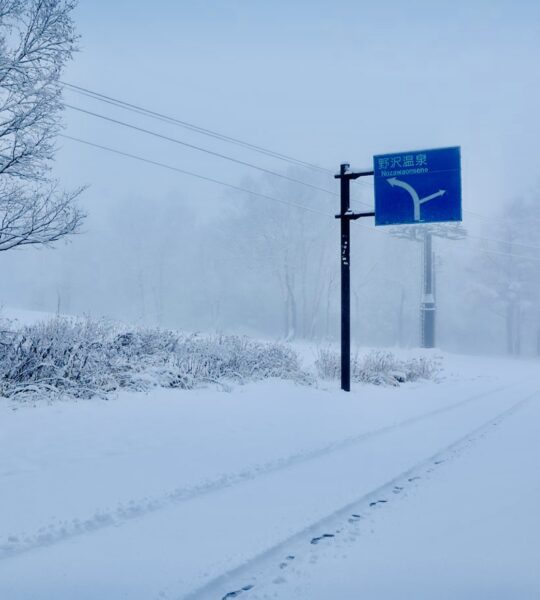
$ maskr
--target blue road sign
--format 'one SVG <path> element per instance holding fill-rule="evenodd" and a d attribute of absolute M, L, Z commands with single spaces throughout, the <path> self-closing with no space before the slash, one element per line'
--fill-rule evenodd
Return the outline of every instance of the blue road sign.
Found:
<path fill-rule="evenodd" d="M 374 156 L 375 216 L 375 225 L 391 225 L 458 221 L 462 221 L 461 193 L 460 147 L 434 149 L 387 154 Z"/>

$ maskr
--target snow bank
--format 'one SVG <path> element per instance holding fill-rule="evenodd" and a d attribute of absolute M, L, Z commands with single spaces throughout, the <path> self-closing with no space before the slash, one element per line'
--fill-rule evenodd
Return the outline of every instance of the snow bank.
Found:
<path fill-rule="evenodd" d="M 245 337 L 218 335 L 206 336 L 195 334 L 188 335 L 155 329 L 129 330 L 105 321 L 57 317 L 49 320 L 17 327 L 7 321 L 0 333 L 0 396 L 23 398 L 36 395 L 64 395 L 81 398 L 103 395 L 119 389 L 146 390 L 155 386 L 188 389 L 207 383 L 226 385 L 227 381 L 245 382 L 275 377 L 309 384 L 313 379 L 302 370 L 298 356 L 290 347 L 276 343 L 262 343 Z"/>
<path fill-rule="evenodd" d="M 46 320 L 22 323 L 6 319 L 0 323 L 0 396 L 21 399 L 39 397 L 65 396 L 79 398 L 102 397 L 121 389 L 144 391 L 156 387 L 191 389 L 202 385 L 215 384 L 228 391 L 230 383 L 245 383 L 272 377 L 309 385 L 316 381 L 315 373 L 320 379 L 338 379 L 340 372 L 340 358 L 337 352 L 329 348 L 319 351 L 310 373 L 302 367 L 298 352 L 288 345 L 269 341 L 263 342 L 242 336 L 189 334 L 157 329 L 137 329 L 110 321 L 57 315 Z M 429 356 L 398 358 L 390 351 L 371 351 L 361 357 L 354 357 L 351 366 L 353 382 L 390 385 L 422 379 L 434 379 L 440 368 L 440 359 Z"/>

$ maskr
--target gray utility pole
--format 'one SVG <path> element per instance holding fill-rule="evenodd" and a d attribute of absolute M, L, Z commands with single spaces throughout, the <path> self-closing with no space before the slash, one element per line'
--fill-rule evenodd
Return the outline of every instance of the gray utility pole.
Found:
<path fill-rule="evenodd" d="M 432 240 L 432 235 L 429 231 L 425 231 L 423 243 L 423 291 L 421 305 L 421 346 L 424 348 L 431 348 L 435 347 L 435 320 L 436 312 L 434 278 Z"/>
<path fill-rule="evenodd" d="M 368 171 L 353 173 L 349 171 L 350 165 L 345 163 L 340 165 L 340 173 L 334 176 L 340 180 L 340 197 L 341 201 L 340 208 L 340 214 L 334 217 L 341 220 L 341 247 L 340 251 L 341 267 L 341 390 L 350 392 L 350 221 L 365 217 L 375 216 L 375 212 L 353 213 L 350 208 L 350 181 L 360 177 L 373 175 L 374 171 Z"/>

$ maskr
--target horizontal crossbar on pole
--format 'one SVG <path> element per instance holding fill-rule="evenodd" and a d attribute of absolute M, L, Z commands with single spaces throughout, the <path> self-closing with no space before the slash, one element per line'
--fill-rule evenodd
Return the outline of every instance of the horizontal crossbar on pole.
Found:
<path fill-rule="evenodd" d="M 375 212 L 366 212 L 364 213 L 348 213 L 335 215 L 336 220 L 337 219 L 343 219 L 356 220 L 360 218 L 367 217 L 371 217 L 375 216 Z"/>

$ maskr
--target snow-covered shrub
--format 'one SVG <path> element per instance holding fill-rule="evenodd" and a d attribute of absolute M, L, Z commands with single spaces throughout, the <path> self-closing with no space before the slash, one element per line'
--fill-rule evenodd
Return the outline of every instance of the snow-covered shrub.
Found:
<path fill-rule="evenodd" d="M 352 369 L 352 378 L 357 381 L 379 385 L 383 384 L 396 385 L 400 383 L 413 380 L 409 366 L 409 361 L 399 361 L 392 352 L 384 351 L 372 351 L 363 358 L 360 362 L 356 361 Z"/>
<path fill-rule="evenodd" d="M 382 385 L 397 385 L 404 382 L 433 378 L 440 369 L 440 364 L 438 360 L 425 357 L 415 358 L 407 360 L 401 360 L 389 351 L 372 351 L 360 359 L 354 356 L 351 360 L 351 377 L 353 381 Z M 324 379 L 335 379 L 340 377 L 340 357 L 338 353 L 330 350 L 320 350 L 315 364 L 318 375 Z"/>
<path fill-rule="evenodd" d="M 413 381 L 419 379 L 433 379 L 441 370 L 440 358 L 430 359 L 426 357 L 420 357 L 418 358 L 410 359 L 407 363 L 407 381 Z"/>
<path fill-rule="evenodd" d="M 317 355 L 315 362 L 315 366 L 318 376 L 323 379 L 339 379 L 341 372 L 341 363 L 339 354 L 327 348 L 323 349 L 319 349 Z"/>
<path fill-rule="evenodd" d="M 75 323 L 65 319 L 57 318 L 49 321 L 26 326 L 19 330 L 11 331 L 2 331 L 0 343 L 0 394 L 6 396 L 27 395 L 34 392 L 68 393 L 78 397 L 87 397 L 99 392 L 106 392 L 116 388 L 113 364 L 115 360 L 107 341 L 107 330 L 103 323 L 86 320 Z"/>
<path fill-rule="evenodd" d="M 277 377 L 307 383 L 311 382 L 310 376 L 302 371 L 297 354 L 289 347 L 276 343 L 262 343 L 245 337 L 217 335 L 212 336 L 188 335 L 155 329 L 137 330 L 126 330 L 105 321 L 57 319 L 28 326 L 16 330 L 5 327 L 0 333 L 0 395 L 11 397 L 29 396 L 37 393 L 49 395 L 56 394 L 85 398 L 119 389 L 145 390 L 155 385 L 188 389 L 209 382 L 221 383 L 228 381 L 246 382 L 271 377 Z"/>
<path fill-rule="evenodd" d="M 114 340 L 119 354 L 132 362 L 132 366 L 147 379 L 149 375 L 154 376 L 159 384 L 168 387 L 190 388 L 202 382 L 215 382 L 225 379 L 239 381 L 249 381 L 273 377 L 309 382 L 309 376 L 302 371 L 297 354 L 290 348 L 282 344 L 274 343 L 262 343 L 246 337 L 230 335 L 185 335 L 157 330 L 145 330 L 147 331 L 123 333 Z"/>

